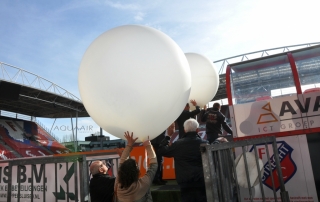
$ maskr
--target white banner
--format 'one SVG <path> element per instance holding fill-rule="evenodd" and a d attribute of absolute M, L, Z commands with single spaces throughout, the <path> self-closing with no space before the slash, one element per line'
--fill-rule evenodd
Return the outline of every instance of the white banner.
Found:
<path fill-rule="evenodd" d="M 232 125 L 236 126 L 236 132 L 235 137 L 241 137 L 254 135 L 258 135 L 282 132 L 306 129 L 320 127 L 320 92 L 315 92 L 297 96 L 295 95 L 275 98 L 268 100 L 264 100 L 250 103 L 234 105 L 233 108 L 234 116 Z"/>
<path fill-rule="evenodd" d="M 32 196 L 34 202 L 42 202 L 45 196 L 46 201 L 56 201 L 56 197 L 58 201 L 67 201 L 67 197 L 71 201 L 75 201 L 75 196 L 74 167 L 77 164 L 72 162 L 67 164 L 65 163 L 57 163 L 57 192 L 55 186 L 55 164 L 36 165 L 33 171 L 33 178 L 32 178 L 31 172 L 32 170 L 31 165 L 20 166 L 20 174 L 19 174 L 17 165 L 12 167 L 12 175 L 11 198 L 11 202 L 16 202 L 20 197 L 20 201 L 23 202 L 31 201 Z M 7 201 L 8 180 L 10 175 L 8 167 L 8 163 L 0 163 L 0 201 L 3 202 Z M 18 180 L 20 176 L 20 193 L 18 193 Z M 33 185 L 31 185 L 32 179 L 33 179 Z M 31 195 L 31 190 L 33 190 L 33 194 Z M 43 176 L 44 172 L 45 167 L 45 176 Z M 80 187 L 78 187 L 79 192 L 80 194 Z M 69 187 L 67 188 L 67 183 Z"/>

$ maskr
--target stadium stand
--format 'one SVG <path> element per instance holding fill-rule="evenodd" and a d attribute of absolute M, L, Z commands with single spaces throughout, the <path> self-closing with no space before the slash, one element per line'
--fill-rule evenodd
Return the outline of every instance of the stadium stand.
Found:
<path fill-rule="evenodd" d="M 69 153 L 69 151 L 66 147 L 62 145 L 58 142 L 50 135 L 43 129 L 40 126 L 33 122 L 29 121 L 25 121 L 23 122 L 24 126 L 24 128 L 23 126 L 25 132 L 32 137 L 35 137 L 36 141 L 44 147 L 46 148 L 55 154 L 68 153 Z"/>
<path fill-rule="evenodd" d="M 12 150 L 2 146 L 0 149 L 0 156 L 2 152 L 5 157 L 2 157 L 9 159 L 19 157 L 13 154 L 13 150 L 15 151 L 22 157 L 27 157 L 42 156 L 69 152 L 69 150 L 60 144 L 56 141 L 48 134 L 36 124 L 32 122 L 20 120 L 0 119 L 0 135 L 4 144 L 2 145 L 8 145 Z"/>
<path fill-rule="evenodd" d="M 16 158 L 21 156 L 14 153 L 17 153 L 11 148 L 6 145 L 5 144 L 1 139 L 0 142 L 0 160 L 4 160 Z"/>

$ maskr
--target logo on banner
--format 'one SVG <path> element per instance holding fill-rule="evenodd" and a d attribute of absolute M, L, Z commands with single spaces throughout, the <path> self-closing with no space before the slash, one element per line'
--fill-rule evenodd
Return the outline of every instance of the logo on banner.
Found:
<path fill-rule="evenodd" d="M 66 192 L 60 184 L 60 188 L 59 192 L 53 192 L 53 194 L 56 198 L 58 200 L 64 200 L 66 199 L 66 195 L 70 200 L 75 200 L 76 198 L 74 193 L 72 192 Z M 74 168 L 75 164 L 73 163 L 69 169 L 68 168 L 67 172 L 63 178 L 63 180 L 67 185 L 69 182 L 69 181 L 73 175 L 74 173 Z M 60 168 L 61 170 L 62 166 L 60 163 Z"/>
<path fill-rule="evenodd" d="M 272 112 L 271 106 L 269 101 L 267 104 L 262 107 L 262 109 L 268 111 L 268 113 L 260 114 L 259 119 L 258 118 L 257 124 L 261 124 L 273 122 L 278 122 L 278 119 L 276 118 Z"/>
<path fill-rule="evenodd" d="M 295 174 L 297 170 L 297 167 L 295 163 L 292 158 L 292 153 L 294 149 L 288 144 L 284 141 L 281 141 L 277 142 L 278 147 L 278 151 L 280 163 L 284 184 L 288 182 Z M 268 161 L 264 164 L 264 172 L 262 178 L 262 183 L 272 190 L 273 190 L 272 181 L 272 176 L 274 180 L 275 191 L 279 191 L 280 186 L 277 169 L 276 168 L 276 164 L 274 155 L 272 155 L 270 159 L 270 167 Z M 259 154 L 259 158 L 261 158 L 266 157 L 265 146 L 264 144 L 260 144 L 262 145 L 257 145 L 258 152 Z M 253 146 L 250 150 L 251 153 L 253 150 Z"/>

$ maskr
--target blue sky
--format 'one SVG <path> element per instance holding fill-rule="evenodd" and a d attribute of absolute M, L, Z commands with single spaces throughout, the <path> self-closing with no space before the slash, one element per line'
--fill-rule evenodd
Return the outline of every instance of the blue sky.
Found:
<path fill-rule="evenodd" d="M 9 64 L 16 66 L 36 74 L 53 82 L 66 89 L 76 96 L 80 97 L 78 89 L 78 70 L 83 54 L 94 39 L 107 30 L 121 25 L 132 24 L 140 24 L 155 28 L 167 34 L 179 45 L 184 52 L 194 52 L 205 55 L 213 61 L 244 53 L 282 46 L 315 42 L 320 42 L 320 28 L 318 24 L 320 13 L 318 9 L 320 5 L 320 0 L 290 1 L 285 0 L 277 1 L 271 0 L 267 1 L 255 0 L 220 0 L 210 1 L 206 0 L 162 1 L 119 1 L 97 0 L 84 1 L 78 0 L 48 0 L 44 1 L 38 0 L 1 0 L 0 5 L 0 61 Z M 49 128 L 55 128 L 54 134 L 62 136 L 69 132 L 58 131 L 56 127 L 67 125 L 71 126 L 69 119 L 57 120 L 53 126 L 53 119 L 41 120 Z M 77 125 L 87 127 L 93 126 L 96 133 L 99 129 L 91 119 L 80 119 Z M 77 135 L 81 140 L 93 131 L 88 131 Z"/>

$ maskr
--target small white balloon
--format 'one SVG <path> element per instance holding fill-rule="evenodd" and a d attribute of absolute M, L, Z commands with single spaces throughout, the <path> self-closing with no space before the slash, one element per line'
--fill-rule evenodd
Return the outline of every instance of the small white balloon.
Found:
<path fill-rule="evenodd" d="M 186 57 L 189 63 L 191 74 L 192 82 L 190 95 L 188 100 L 196 100 L 197 104 L 202 107 L 211 101 L 214 97 L 217 92 L 219 85 L 219 76 L 213 63 L 210 59 L 202 55 L 195 53 L 185 53 Z"/>
<path fill-rule="evenodd" d="M 180 114 L 184 107 L 189 97 L 191 86 L 191 77 L 188 62 L 183 52 L 177 44 L 169 37 L 165 34 L 155 29 L 149 27 L 137 25 L 127 25 L 114 28 L 104 33 L 94 40 L 83 56 L 79 70 L 78 80 L 80 93 L 81 98 L 88 113 L 99 126 L 109 133 L 120 138 L 124 139 L 124 132 L 127 131 L 131 132 L 142 141 L 146 140 L 149 136 L 150 140 L 162 133 Z"/>

